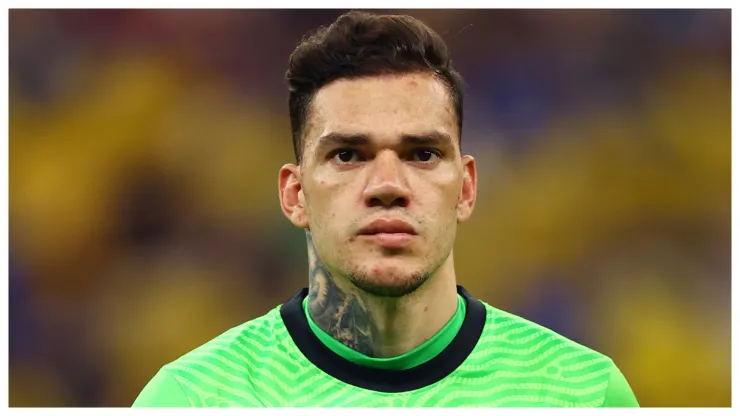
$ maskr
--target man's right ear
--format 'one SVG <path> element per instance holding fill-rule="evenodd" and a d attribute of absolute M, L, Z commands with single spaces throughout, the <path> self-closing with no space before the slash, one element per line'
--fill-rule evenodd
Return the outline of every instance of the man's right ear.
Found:
<path fill-rule="evenodd" d="M 304 194 L 301 183 L 301 175 L 299 167 L 293 164 L 286 164 L 279 170 L 279 195 L 282 212 L 292 223 L 298 227 L 306 229 L 309 227 L 308 218 L 306 214 Z"/>

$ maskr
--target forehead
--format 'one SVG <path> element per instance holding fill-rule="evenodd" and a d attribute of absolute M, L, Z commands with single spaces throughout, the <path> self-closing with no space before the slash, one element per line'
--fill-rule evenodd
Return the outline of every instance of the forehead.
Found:
<path fill-rule="evenodd" d="M 307 123 L 305 144 L 307 149 L 311 148 L 318 137 L 330 133 L 357 134 L 366 134 L 377 140 L 390 140 L 399 138 L 403 135 L 433 131 L 442 132 L 457 138 L 457 124 L 451 97 L 445 84 L 434 75 L 423 73 L 419 74 L 388 75 L 338 80 L 320 89 L 312 102 Z"/>

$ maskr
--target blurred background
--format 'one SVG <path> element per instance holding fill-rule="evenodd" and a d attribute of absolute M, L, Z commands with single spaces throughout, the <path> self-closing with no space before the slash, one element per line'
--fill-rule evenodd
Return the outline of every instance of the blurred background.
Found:
<path fill-rule="evenodd" d="M 159 367 L 234 326 L 267 312 L 308 283 L 304 235 L 280 214 L 277 195 L 277 171 L 282 164 L 293 161 L 284 78 L 288 56 L 306 31 L 333 21 L 343 10 L 184 11 L 172 10 L 10 10 L 10 406 L 129 406 Z M 480 189 L 474 219 L 461 226 L 455 250 L 459 283 L 485 301 L 551 328 L 616 360 L 643 406 L 730 406 L 730 10 L 567 11 L 395 10 L 421 18 L 448 40 L 455 63 L 467 81 L 463 150 L 477 157 Z"/>

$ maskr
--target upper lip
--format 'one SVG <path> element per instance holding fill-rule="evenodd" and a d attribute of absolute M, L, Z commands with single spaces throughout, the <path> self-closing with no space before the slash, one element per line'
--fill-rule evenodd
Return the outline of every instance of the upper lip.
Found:
<path fill-rule="evenodd" d="M 396 219 L 376 219 L 361 229 L 359 233 L 361 235 L 371 235 L 381 233 L 405 233 L 415 235 L 418 233 L 416 231 L 411 225 L 404 221 Z"/>

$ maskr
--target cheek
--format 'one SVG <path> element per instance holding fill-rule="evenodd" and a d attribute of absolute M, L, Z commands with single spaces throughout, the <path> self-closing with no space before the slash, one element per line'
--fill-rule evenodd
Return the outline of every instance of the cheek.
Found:
<path fill-rule="evenodd" d="M 436 183 L 431 187 L 429 183 L 425 188 L 417 188 L 418 212 L 414 213 L 420 216 L 428 231 L 428 242 L 443 251 L 450 240 L 455 238 L 458 214 L 457 210 L 458 206 L 460 188 L 454 179 L 446 183 Z"/>
<path fill-rule="evenodd" d="M 444 173 L 429 180 L 422 180 L 411 186 L 415 191 L 417 203 L 421 211 L 436 216 L 445 217 L 449 215 L 451 211 L 456 213 L 458 203 L 462 185 L 462 181 L 461 176 L 453 173 Z M 435 221 L 440 221 L 444 218 L 434 218 Z"/>
<path fill-rule="evenodd" d="M 463 181 L 461 173 L 460 175 L 455 175 L 449 178 L 450 179 L 444 186 L 444 194 L 445 206 L 453 211 L 453 212 L 457 213 L 457 206 L 460 200 L 460 196 L 462 191 Z"/>
<path fill-rule="evenodd" d="M 331 239 L 331 234 L 336 236 L 351 218 L 348 216 L 351 212 L 351 194 L 342 183 L 341 181 L 334 180 L 330 181 L 326 178 L 320 178 L 313 179 L 306 192 L 311 196 L 307 198 L 306 206 L 310 222 L 315 231 L 327 234 Z"/>
<path fill-rule="evenodd" d="M 321 200 L 321 205 L 339 211 L 346 210 L 348 205 L 357 201 L 354 199 L 358 194 L 358 189 L 361 188 L 361 183 L 357 173 L 347 172 L 332 172 L 330 173 L 317 174 L 313 181 L 312 187 Z"/>

